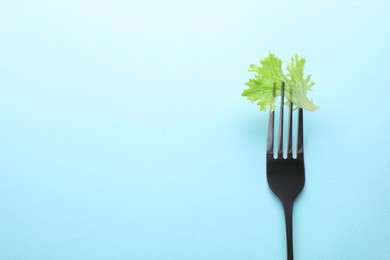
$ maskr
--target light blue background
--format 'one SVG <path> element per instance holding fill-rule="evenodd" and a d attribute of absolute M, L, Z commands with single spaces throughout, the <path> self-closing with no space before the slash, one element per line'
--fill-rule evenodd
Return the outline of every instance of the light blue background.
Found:
<path fill-rule="evenodd" d="M 240 96 L 244 83 L 251 75 L 247 73 L 248 66 L 271 51 L 285 60 L 297 52 L 308 60 L 307 71 L 317 83 L 310 97 L 321 107 L 316 113 L 305 113 L 306 187 L 295 207 L 295 253 L 298 260 L 390 259 L 390 211 L 389 114 L 390 6 L 387 1 L 249 1 L 195 0 L 98 1 L 84 0 L 40 1 L 2 0 L 0 6 L 0 260 L 125 259 L 148 260 L 285 260 L 285 229 L 281 206 L 267 186 L 265 174 L 265 146 L 267 114 Z"/>

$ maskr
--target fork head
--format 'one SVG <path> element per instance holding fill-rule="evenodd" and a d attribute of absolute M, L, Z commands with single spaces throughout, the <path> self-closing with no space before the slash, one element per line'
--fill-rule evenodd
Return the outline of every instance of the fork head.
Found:
<path fill-rule="evenodd" d="M 278 140 L 276 158 L 274 156 L 274 127 L 275 115 L 274 111 L 270 111 L 269 121 L 267 143 L 267 180 L 270 187 L 273 192 L 282 202 L 282 203 L 293 202 L 303 189 L 305 180 L 304 169 L 303 136 L 303 112 L 301 108 L 298 109 L 298 122 L 296 156 L 293 155 L 292 127 L 293 115 L 293 103 L 289 103 L 288 137 L 287 146 L 287 157 L 283 158 L 283 131 L 284 97 L 284 92 L 285 86 L 283 81 L 282 85 L 281 102 L 279 117 Z"/>

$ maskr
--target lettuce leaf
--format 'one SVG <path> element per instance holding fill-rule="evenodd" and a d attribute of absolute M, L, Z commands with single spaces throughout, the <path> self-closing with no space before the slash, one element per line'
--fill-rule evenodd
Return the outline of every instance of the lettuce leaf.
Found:
<path fill-rule="evenodd" d="M 282 68 L 283 61 L 271 53 L 260 60 L 260 66 L 252 63 L 249 68 L 249 72 L 254 72 L 254 77 L 244 84 L 249 87 L 243 91 L 242 95 L 252 102 L 256 102 L 260 109 L 265 111 L 268 109 L 272 112 L 275 108 L 275 98 L 281 95 L 282 82 L 285 82 L 285 97 L 287 101 L 286 103 L 292 101 L 295 107 L 302 108 L 309 111 L 313 111 L 320 108 L 307 98 L 307 92 L 311 90 L 315 83 L 311 81 L 311 75 L 305 75 L 304 68 L 306 60 L 298 55 L 293 56 L 286 66 L 287 74 L 285 74 Z"/>

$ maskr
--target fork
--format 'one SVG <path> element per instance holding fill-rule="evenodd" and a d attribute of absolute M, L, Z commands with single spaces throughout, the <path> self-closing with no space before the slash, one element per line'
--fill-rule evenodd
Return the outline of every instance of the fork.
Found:
<path fill-rule="evenodd" d="M 277 157 L 274 159 L 274 124 L 275 118 L 274 111 L 270 112 L 268 129 L 266 162 L 267 166 L 267 180 L 270 188 L 274 194 L 278 197 L 282 204 L 284 210 L 286 226 L 287 250 L 287 260 L 293 260 L 293 221 L 292 221 L 294 201 L 301 192 L 304 186 L 305 178 L 303 144 L 303 112 L 301 108 L 298 109 L 298 121 L 297 142 L 296 157 L 293 156 L 292 141 L 292 128 L 293 106 L 292 102 L 289 103 L 288 137 L 287 148 L 287 157 L 283 158 L 283 123 L 284 101 L 284 96 L 285 82 L 282 83 L 281 100 L 279 119 Z"/>

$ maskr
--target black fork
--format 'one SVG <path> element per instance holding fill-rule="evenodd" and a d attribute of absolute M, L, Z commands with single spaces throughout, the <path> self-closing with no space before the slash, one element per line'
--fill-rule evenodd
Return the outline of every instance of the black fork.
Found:
<path fill-rule="evenodd" d="M 302 190 L 304 186 L 305 178 L 303 144 L 303 112 L 301 108 L 298 109 L 298 127 L 296 156 L 293 156 L 292 141 L 292 130 L 293 104 L 290 102 L 288 129 L 287 158 L 283 158 L 283 124 L 284 102 L 284 90 L 285 86 L 283 81 L 282 86 L 279 131 L 277 153 L 277 157 L 274 159 L 274 111 L 270 112 L 267 143 L 267 179 L 269 186 L 272 191 L 279 199 L 283 206 L 286 224 L 287 246 L 287 260 L 293 260 L 293 223 L 292 225 L 293 205 L 295 200 Z"/>

